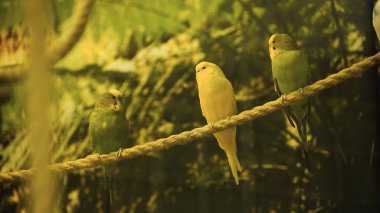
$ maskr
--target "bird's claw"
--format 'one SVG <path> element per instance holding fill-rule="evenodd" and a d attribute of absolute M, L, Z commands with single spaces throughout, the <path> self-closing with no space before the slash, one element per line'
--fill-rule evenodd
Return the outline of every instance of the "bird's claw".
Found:
<path fill-rule="evenodd" d="M 285 101 L 284 99 L 286 98 L 286 94 L 282 94 L 281 97 L 281 101 L 283 105 Z"/>
<path fill-rule="evenodd" d="M 99 153 L 96 153 L 96 156 L 99 163 L 102 164 L 102 160 Z"/>
<path fill-rule="evenodd" d="M 120 158 L 122 155 L 122 148 L 119 148 L 118 152 L 117 150 L 117 158 Z"/>
<path fill-rule="evenodd" d="M 303 88 L 299 88 L 298 91 L 302 96 L 304 93 Z"/>
<path fill-rule="evenodd" d="M 231 116 L 229 116 L 225 119 L 227 119 L 228 122 L 231 118 Z"/>
<path fill-rule="evenodd" d="M 211 122 L 207 124 L 210 126 L 213 130 L 214 126 L 214 122 Z"/>

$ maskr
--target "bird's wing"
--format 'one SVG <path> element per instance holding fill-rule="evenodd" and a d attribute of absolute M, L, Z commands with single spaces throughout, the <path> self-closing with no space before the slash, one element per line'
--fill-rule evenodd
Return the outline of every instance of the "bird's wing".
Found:
<path fill-rule="evenodd" d="M 300 77 L 297 84 L 299 88 L 304 87 L 310 84 L 311 84 L 311 70 L 309 65 L 307 56 L 303 51 L 299 51 L 299 56 L 297 61 L 296 62 L 297 66 L 295 68 Z M 310 98 L 309 98 L 303 103 L 302 114 L 302 121 L 300 122 L 307 122 L 308 119 L 310 114 L 311 107 Z"/>
<path fill-rule="evenodd" d="M 292 115 L 291 107 L 289 106 L 285 107 L 283 107 L 285 114 L 288 120 L 292 127 L 295 127 L 295 125 L 292 119 L 292 118 L 296 117 Z M 278 82 L 276 78 L 273 78 L 273 79 L 275 90 L 278 96 L 281 97 L 282 95 L 280 88 L 279 90 Z"/>
<path fill-rule="evenodd" d="M 308 85 L 309 81 L 310 70 L 307 58 L 305 54 L 301 51 L 285 51 L 272 60 L 272 70 L 273 78 L 277 79 L 278 83 L 279 89 L 281 89 L 282 94 L 288 94 L 299 89 L 300 88 Z"/>
<path fill-rule="evenodd" d="M 305 112 L 305 113 L 304 120 L 306 120 L 307 121 L 310 115 L 311 109 L 311 98 L 308 98 L 306 104 L 305 109 L 306 107 Z M 308 85 L 312 84 L 312 79 L 310 65 L 309 68 L 307 77 L 308 79 L 307 78 Z"/>
<path fill-rule="evenodd" d="M 97 117 L 96 111 L 94 111 L 90 114 L 89 121 L 89 128 L 88 132 L 89 138 L 90 146 L 93 151 L 95 150 L 95 143 L 92 141 L 96 138 L 94 138 L 94 133 L 96 132 L 95 128 L 96 124 L 96 115 Z"/>
<path fill-rule="evenodd" d="M 229 115 L 233 115 L 237 114 L 237 107 L 236 103 L 235 94 L 231 83 L 227 80 L 226 79 L 227 89 L 228 87 L 227 92 L 229 94 L 227 94 L 229 103 L 231 103 L 231 108 L 229 112 L 228 110 L 229 114 Z"/>
<path fill-rule="evenodd" d="M 219 114 L 220 117 L 225 118 L 225 117 L 235 115 L 237 112 L 237 107 L 234 92 L 232 85 L 227 79 L 223 79 L 224 89 L 219 92 L 220 93 L 216 95 L 219 100 L 217 101 L 218 105 Z"/>
<path fill-rule="evenodd" d="M 201 110 L 203 117 L 207 118 L 206 117 L 206 113 L 204 108 L 203 107 L 202 100 L 200 100 L 200 104 Z"/>
<path fill-rule="evenodd" d="M 214 122 L 232 115 L 236 115 L 237 111 L 236 103 L 233 89 L 231 84 L 228 80 L 224 78 L 215 79 L 217 85 L 214 87 L 219 89 L 216 89 L 212 93 L 208 92 L 200 93 L 200 102 L 202 113 L 208 122 Z"/>

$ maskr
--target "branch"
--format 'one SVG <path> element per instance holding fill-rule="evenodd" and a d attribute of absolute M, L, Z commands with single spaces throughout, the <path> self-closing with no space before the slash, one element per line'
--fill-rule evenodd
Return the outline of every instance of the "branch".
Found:
<path fill-rule="evenodd" d="M 336 24 L 338 37 L 339 38 L 340 48 L 342 52 L 343 56 L 344 66 L 347 67 L 348 65 L 347 52 L 345 48 L 345 44 L 344 39 L 342 32 L 342 30 L 339 21 L 338 13 L 335 6 L 334 0 L 330 0 L 330 2 L 332 13 L 333 18 Z"/>
<path fill-rule="evenodd" d="M 83 33 L 86 25 L 88 21 L 88 18 L 94 3 L 94 0 L 78 0 L 75 7 L 72 15 L 69 22 L 69 27 L 58 39 L 53 42 L 51 47 L 47 49 L 47 53 L 46 54 L 48 58 L 48 62 L 52 65 L 56 63 L 66 55 L 73 47 L 77 42 Z M 8 66 L 0 67 L 0 82 L 11 82 L 20 80 L 25 78 L 27 67 L 24 65 L 14 65 Z"/>
<path fill-rule="evenodd" d="M 69 26 L 57 40 L 53 42 L 51 47 L 47 50 L 47 54 L 50 63 L 53 64 L 57 63 L 61 59 L 70 51 L 77 42 L 83 33 L 86 25 L 88 21 L 89 15 L 92 9 L 93 5 L 95 1 L 93 0 L 77 0 L 72 16 L 70 17 Z"/>
<path fill-rule="evenodd" d="M 266 24 L 252 12 L 250 5 L 242 0 L 238 0 L 244 10 L 247 11 L 248 15 L 250 16 L 252 20 L 255 20 L 257 24 L 258 24 L 260 28 L 264 30 L 266 33 L 270 35 L 270 31 Z"/>

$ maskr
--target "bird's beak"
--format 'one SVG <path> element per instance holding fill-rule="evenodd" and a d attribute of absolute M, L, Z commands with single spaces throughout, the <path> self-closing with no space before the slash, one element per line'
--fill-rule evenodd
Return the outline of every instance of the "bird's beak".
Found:
<path fill-rule="evenodd" d="M 115 100 L 113 106 L 114 104 L 114 109 L 115 111 L 119 111 L 123 108 L 122 107 L 120 100 Z"/>

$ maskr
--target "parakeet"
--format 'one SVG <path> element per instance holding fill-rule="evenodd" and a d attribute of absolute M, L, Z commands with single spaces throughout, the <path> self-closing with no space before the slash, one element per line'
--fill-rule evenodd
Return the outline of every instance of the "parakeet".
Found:
<path fill-rule="evenodd" d="M 122 103 L 122 97 L 121 92 L 115 89 L 111 89 L 100 96 L 95 105 L 95 108 L 89 118 L 89 134 L 91 146 L 94 151 L 99 154 L 105 154 L 119 150 L 128 146 L 128 127 Z M 108 203 L 112 201 L 112 182 L 117 170 L 117 164 L 110 164 L 104 166 L 106 185 L 108 189 L 109 197 Z"/>
<path fill-rule="evenodd" d="M 220 68 L 215 64 L 208 62 L 201 62 L 196 67 L 196 80 L 198 85 L 198 89 L 201 109 L 203 115 L 209 124 L 236 114 L 237 110 L 233 87 Z M 236 142 L 235 138 L 236 136 L 236 126 L 216 133 L 214 134 L 221 149 L 225 151 L 234 178 L 237 185 L 239 184 L 239 180 L 237 171 L 241 172 L 242 168 L 237 157 Z"/>
<path fill-rule="evenodd" d="M 380 42 L 380 1 L 377 1 L 373 9 L 373 26 L 376 32 L 377 37 Z"/>
<path fill-rule="evenodd" d="M 297 90 L 302 92 L 301 88 L 307 86 L 310 82 L 310 70 L 307 57 L 302 51 L 297 49 L 295 41 L 287 34 L 273 34 L 269 40 L 269 51 L 272 64 L 272 72 L 275 91 L 277 92 L 278 96 L 285 95 Z M 307 136 L 307 123 L 310 112 L 310 101 L 308 100 L 303 101 L 292 104 L 284 109 L 286 116 L 292 126 L 297 128 L 298 133 L 300 137 L 308 169 L 309 169 L 308 147 Z"/>

